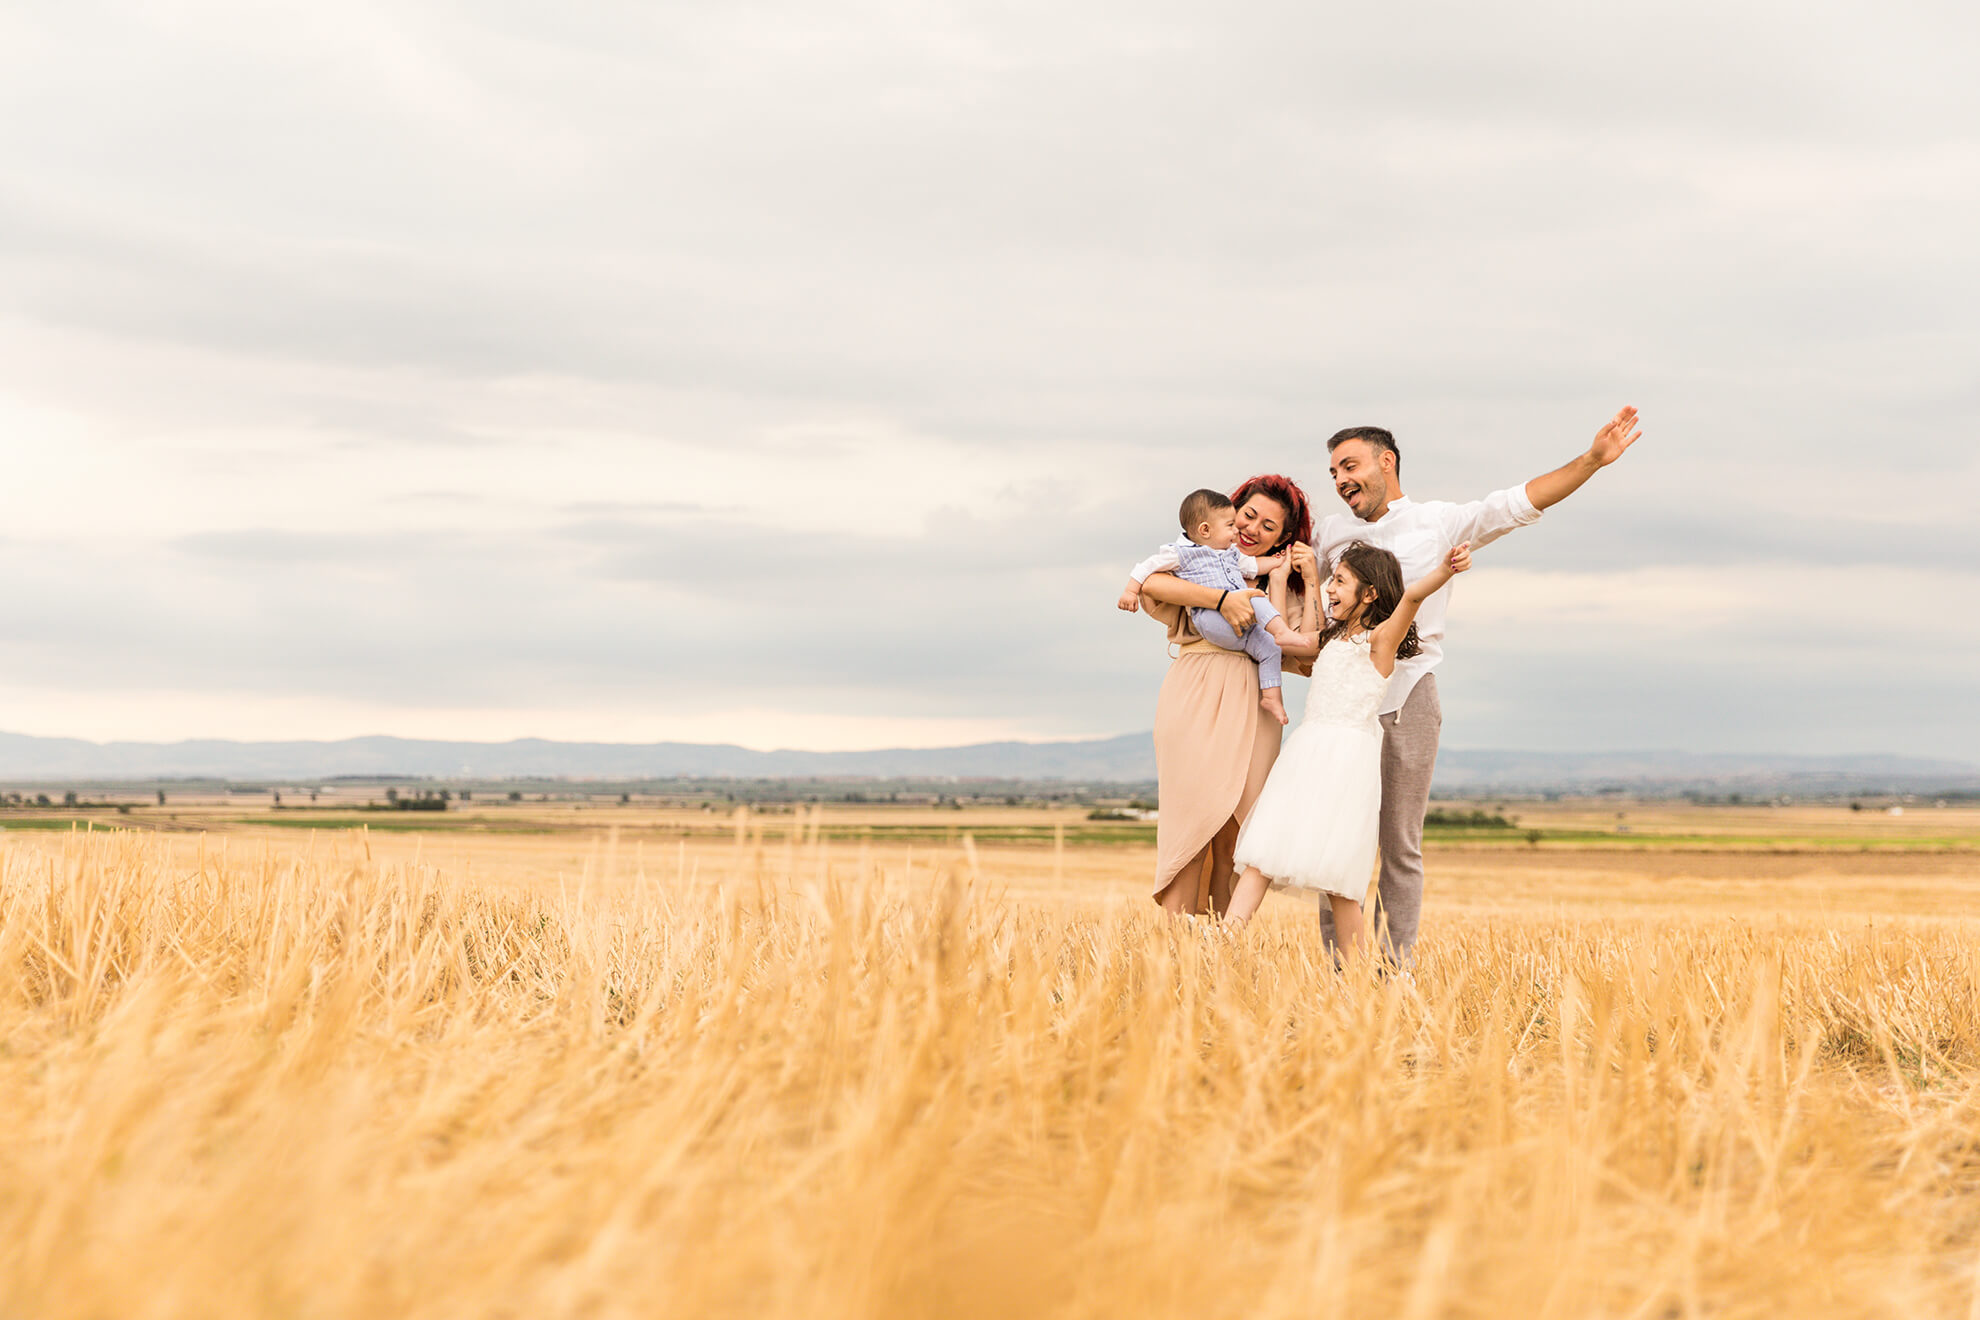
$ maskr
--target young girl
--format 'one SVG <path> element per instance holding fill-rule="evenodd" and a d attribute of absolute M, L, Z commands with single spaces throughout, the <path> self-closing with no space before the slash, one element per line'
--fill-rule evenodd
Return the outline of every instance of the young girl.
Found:
<path fill-rule="evenodd" d="M 1240 833 L 1233 863 L 1241 871 L 1227 915 L 1241 924 L 1257 910 L 1269 885 L 1318 890 L 1331 902 L 1337 944 L 1348 957 L 1357 954 L 1367 934 L 1361 906 L 1375 864 L 1381 794 L 1380 771 L 1383 734 L 1376 715 L 1397 660 L 1418 654 L 1414 618 L 1422 602 L 1470 564 L 1468 543 L 1455 546 L 1441 566 L 1405 589 L 1397 558 L 1388 551 L 1358 541 L 1344 549 L 1325 588 L 1332 620 L 1321 634 L 1303 721 L 1287 741 Z"/>

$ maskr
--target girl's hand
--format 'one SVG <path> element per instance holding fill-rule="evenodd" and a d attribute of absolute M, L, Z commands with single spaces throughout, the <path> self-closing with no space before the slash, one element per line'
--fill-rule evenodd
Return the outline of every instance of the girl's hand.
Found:
<path fill-rule="evenodd" d="M 1465 572 L 1471 567 L 1471 559 L 1469 547 L 1469 543 L 1460 543 L 1451 549 L 1446 565 L 1453 574 Z"/>
<path fill-rule="evenodd" d="M 1251 604 L 1252 599 L 1265 595 L 1264 591 L 1254 588 L 1230 592 L 1224 600 L 1219 612 L 1235 633 L 1242 634 L 1250 629 L 1255 623 L 1255 612 Z"/>

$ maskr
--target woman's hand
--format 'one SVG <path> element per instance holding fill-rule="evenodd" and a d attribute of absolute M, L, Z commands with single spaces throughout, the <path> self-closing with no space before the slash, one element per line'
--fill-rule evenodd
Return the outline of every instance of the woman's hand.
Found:
<path fill-rule="evenodd" d="M 1287 556 L 1292 570 L 1298 572 L 1306 584 L 1318 583 L 1319 577 L 1317 557 L 1311 545 L 1306 543 L 1295 542 L 1290 548 Z"/>
<path fill-rule="evenodd" d="M 1219 609 L 1220 614 L 1236 633 L 1243 634 L 1255 624 L 1255 611 L 1251 604 L 1252 599 L 1265 595 L 1264 591 L 1255 588 L 1229 592 Z"/>

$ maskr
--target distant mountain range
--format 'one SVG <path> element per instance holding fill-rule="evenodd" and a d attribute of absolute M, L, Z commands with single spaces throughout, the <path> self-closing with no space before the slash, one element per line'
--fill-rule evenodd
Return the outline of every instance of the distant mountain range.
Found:
<path fill-rule="evenodd" d="M 1434 787 L 1441 794 L 1482 796 L 1497 793 L 1618 790 L 1651 794 L 1711 793 L 1788 794 L 1796 795 L 1964 792 L 1980 790 L 1980 764 L 1890 755 L 1836 755 L 1698 754 L 1673 751 L 1574 753 L 1452 749 L 1440 753 Z"/>
<path fill-rule="evenodd" d="M 341 777 L 398 776 L 444 779 L 568 778 L 573 779 L 759 778 L 1022 779 L 1144 783 L 1155 778 L 1152 735 L 1145 732 L 1104 739 L 1047 743 L 997 742 L 946 748 L 840 752 L 758 751 L 727 745 L 572 743 L 527 738 L 497 744 L 369 737 L 330 742 L 248 742 L 205 740 L 171 743 L 93 742 L 0 733 L 0 783 L 143 781 L 184 778 L 303 782 Z M 1980 765 L 1888 755 L 1820 756 L 1697 754 L 1671 751 L 1571 753 L 1446 749 L 1439 759 L 1436 784 L 1439 793 L 1472 795 L 1609 788 L 1635 792 L 1863 793 L 1980 790 Z"/>
<path fill-rule="evenodd" d="M 0 733 L 0 781 L 58 780 L 137 781 L 163 778 L 312 779 L 374 775 L 488 779 L 520 778 L 645 779 L 692 777 L 781 778 L 827 777 L 914 778 L 945 777 L 1130 781 L 1154 779 L 1152 735 L 1144 733 L 1099 740 L 1046 743 L 1000 742 L 948 748 L 836 752 L 756 751 L 730 745 L 583 743 L 522 739 L 500 743 L 454 742 L 367 737 L 331 742 L 248 742 L 201 740 L 165 744 L 128 742 L 98 743 Z"/>

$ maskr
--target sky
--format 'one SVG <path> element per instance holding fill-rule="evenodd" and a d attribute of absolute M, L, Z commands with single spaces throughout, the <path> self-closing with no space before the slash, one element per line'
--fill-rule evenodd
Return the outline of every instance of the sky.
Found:
<path fill-rule="evenodd" d="M 1567 462 L 1622 403 L 1641 408 L 1645 439 L 1540 523 L 1485 549 L 1456 589 L 1441 685 L 1447 747 L 1897 753 L 1980 760 L 1980 243 L 1980 15 L 1968 4 L 1496 4 L 924 3 L 0 4 L 0 730 L 98 739 L 415 737 L 669 740 L 826 749 L 1097 736 L 1147 729 L 1167 660 L 1159 628 L 1112 607 L 1129 565 L 1172 537 L 1181 494 L 1282 470 L 1334 513 L 1323 440 L 1348 424 L 1394 430 L 1412 497 L 1471 499 Z"/>

